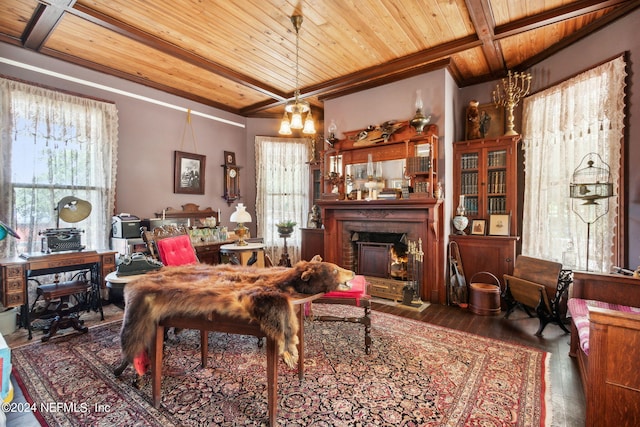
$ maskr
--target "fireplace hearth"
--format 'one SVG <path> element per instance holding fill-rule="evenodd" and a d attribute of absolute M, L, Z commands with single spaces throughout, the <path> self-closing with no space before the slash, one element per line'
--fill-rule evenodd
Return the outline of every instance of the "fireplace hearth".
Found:
<path fill-rule="evenodd" d="M 373 240 L 384 240 L 381 235 L 394 239 L 398 236 L 401 243 L 422 240 L 424 251 L 423 270 L 419 279 L 420 287 L 419 294 L 422 299 L 434 303 L 445 304 L 444 263 L 444 247 L 442 239 L 442 210 L 441 201 L 434 199 L 399 199 L 393 200 L 359 201 L 320 201 L 325 228 L 324 239 L 325 259 L 369 277 L 378 277 L 382 280 L 396 281 L 403 287 L 405 279 L 392 278 L 390 254 L 402 247 L 393 241 L 368 241 L 366 246 L 364 240 L 372 240 L 371 236 L 376 235 Z M 365 245 L 365 258 L 361 255 L 360 248 Z M 396 275 L 406 275 L 406 267 L 402 273 L 399 268 Z M 360 245 L 354 243 L 354 234 L 357 235 Z M 378 257 L 384 257 L 385 262 L 378 262 Z M 366 235 L 369 239 L 360 239 Z M 383 265 L 386 271 L 382 272 Z"/>

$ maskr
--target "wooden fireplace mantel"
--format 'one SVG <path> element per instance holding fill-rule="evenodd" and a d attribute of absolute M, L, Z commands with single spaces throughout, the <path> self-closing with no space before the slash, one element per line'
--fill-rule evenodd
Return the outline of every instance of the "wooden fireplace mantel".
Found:
<path fill-rule="evenodd" d="M 324 238 L 324 250 L 325 260 L 339 265 L 344 268 L 352 268 L 351 260 L 345 260 L 343 255 L 345 244 L 350 244 L 350 235 L 352 231 L 365 232 L 377 232 L 406 233 L 408 239 L 416 241 L 422 238 L 422 246 L 425 254 L 421 290 L 421 298 L 425 301 L 442 304 L 446 304 L 446 295 L 444 279 L 444 253 L 442 200 L 429 199 L 363 200 L 359 201 L 343 200 L 324 200 L 317 203 L 322 208 L 322 216 L 325 229 Z"/>

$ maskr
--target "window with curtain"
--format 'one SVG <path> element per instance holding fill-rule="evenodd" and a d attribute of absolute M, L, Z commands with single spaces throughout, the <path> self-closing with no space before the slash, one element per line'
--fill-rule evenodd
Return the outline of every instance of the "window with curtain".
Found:
<path fill-rule="evenodd" d="M 290 260 L 293 264 L 300 259 L 300 227 L 306 225 L 309 208 L 308 198 L 309 180 L 309 140 L 305 138 L 281 138 L 256 136 L 255 141 L 256 163 L 256 184 L 257 188 L 256 203 L 257 231 L 258 235 L 264 238 L 265 250 L 276 265 L 280 259 L 284 246 L 284 241 L 277 232 L 276 224 L 283 221 L 289 220 L 297 223 L 293 233 L 286 243 Z"/>
<path fill-rule="evenodd" d="M 60 219 L 59 228 L 76 227 L 82 231 L 82 244 L 91 249 L 104 249 L 109 247 L 111 217 L 114 210 L 118 119 L 115 104 L 72 95 L 0 77 L 0 159 L 2 166 L 0 177 L 0 218 L 17 231 L 21 239 L 6 239 L 0 242 L 0 252 L 4 257 L 26 252 L 40 252 L 42 248 L 39 232 L 58 226 L 57 203 L 65 197 L 72 196 L 90 202 L 93 207 L 88 218 L 76 224 L 68 224 Z"/>
<path fill-rule="evenodd" d="M 522 254 L 562 262 L 566 268 L 603 272 L 608 272 L 621 259 L 616 247 L 623 232 L 619 202 L 622 161 L 626 65 L 622 56 L 585 72 L 560 84 L 526 98 L 523 104 L 523 141 L 525 181 L 523 215 Z M 596 201 L 609 211 L 591 224 L 588 240 L 588 225 L 574 211 L 572 204 L 584 202 L 569 197 L 569 189 L 574 172 L 585 156 L 594 152 L 609 166 L 611 180 L 614 185 L 614 197 Z M 587 264 L 587 245 L 589 245 L 589 259 Z"/>

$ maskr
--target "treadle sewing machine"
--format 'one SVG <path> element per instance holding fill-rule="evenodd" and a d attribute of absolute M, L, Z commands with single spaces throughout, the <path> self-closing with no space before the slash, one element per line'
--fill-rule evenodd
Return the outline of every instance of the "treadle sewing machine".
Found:
<path fill-rule="evenodd" d="M 89 216 L 92 204 L 72 196 L 64 197 L 57 205 L 58 219 L 56 229 L 48 229 L 40 233 L 42 237 L 42 252 L 22 254 L 18 257 L 0 259 L 0 286 L 3 307 L 14 307 L 21 306 L 20 319 L 20 326 L 28 328 L 30 340 L 32 336 L 32 318 L 46 319 L 48 324 L 43 328 L 47 333 L 41 340 L 46 341 L 61 328 L 73 327 L 83 333 L 87 330 L 79 319 L 80 312 L 92 310 L 99 311 L 103 320 L 101 291 L 102 278 L 115 269 L 115 251 L 100 252 L 96 251 L 85 251 L 80 238 L 81 231 L 75 228 L 59 228 L 59 219 L 71 223 L 79 222 Z M 28 281 L 34 281 L 37 285 L 35 301 L 29 306 Z M 56 275 L 52 282 L 43 284 L 36 278 L 47 275 Z M 73 273 L 71 280 L 61 280 L 59 275 L 66 272 Z M 39 302 L 44 301 L 44 306 Z"/>

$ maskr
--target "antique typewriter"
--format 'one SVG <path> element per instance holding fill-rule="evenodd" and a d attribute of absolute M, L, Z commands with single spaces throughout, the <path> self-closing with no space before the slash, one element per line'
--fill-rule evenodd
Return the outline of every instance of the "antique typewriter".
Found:
<path fill-rule="evenodd" d="M 117 263 L 117 276 L 125 276 L 143 274 L 148 272 L 157 270 L 164 266 L 162 263 L 149 256 L 148 256 L 143 253 L 133 253 L 135 254 L 122 256 Z"/>
<path fill-rule="evenodd" d="M 81 251 L 86 247 L 81 244 L 81 234 L 85 231 L 75 228 L 57 228 L 53 229 L 47 229 L 38 233 L 38 234 L 42 236 L 41 243 L 41 252 L 46 253 L 65 251 Z"/>

